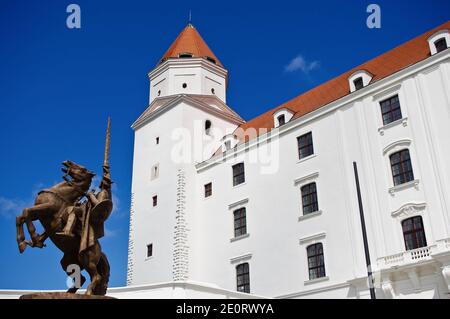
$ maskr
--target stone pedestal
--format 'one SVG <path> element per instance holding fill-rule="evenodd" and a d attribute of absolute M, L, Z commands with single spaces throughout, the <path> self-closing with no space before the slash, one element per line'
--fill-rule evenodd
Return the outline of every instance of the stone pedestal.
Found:
<path fill-rule="evenodd" d="M 115 299 L 117 298 L 107 296 L 89 295 L 81 294 L 77 294 L 62 292 L 43 292 L 41 293 L 36 293 L 23 295 L 18 299 L 74 299 L 108 299 Z"/>

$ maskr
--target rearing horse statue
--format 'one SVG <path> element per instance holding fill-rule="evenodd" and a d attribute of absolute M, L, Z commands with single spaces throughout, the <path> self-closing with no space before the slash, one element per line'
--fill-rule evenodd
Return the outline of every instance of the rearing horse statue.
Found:
<path fill-rule="evenodd" d="M 16 218 L 17 236 L 17 241 L 20 253 L 23 253 L 27 246 L 41 248 L 45 246 L 44 241 L 48 238 L 65 254 L 61 260 L 61 266 L 68 275 L 72 275 L 72 269 L 68 269 L 68 265 L 78 265 L 81 270 L 85 269 L 89 274 L 91 282 L 86 291 L 87 295 L 105 295 L 109 279 L 110 269 L 107 257 L 102 251 L 98 239 L 104 236 L 103 223 L 109 216 L 112 210 L 111 178 L 108 161 L 110 134 L 110 118 L 108 122 L 102 180 L 99 193 L 88 192 L 95 174 L 84 167 L 71 161 L 64 161 L 62 171 L 65 173 L 63 177 L 64 181 L 49 188 L 39 192 L 33 207 L 25 208 L 22 214 Z M 38 219 L 46 231 L 42 234 L 37 234 L 33 223 Z M 86 279 L 81 275 L 79 285 L 75 285 L 67 291 L 73 294 L 82 286 Z M 25 240 L 23 224 L 26 224 L 31 240 Z"/>

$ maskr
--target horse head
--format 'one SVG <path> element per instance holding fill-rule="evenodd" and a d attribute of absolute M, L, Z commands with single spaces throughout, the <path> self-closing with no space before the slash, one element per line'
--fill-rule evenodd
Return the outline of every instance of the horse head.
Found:
<path fill-rule="evenodd" d="M 84 167 L 80 165 L 69 160 L 67 160 L 62 163 L 65 167 L 62 168 L 62 170 L 65 174 L 63 177 L 64 180 L 70 184 L 75 184 L 81 187 L 88 189 L 95 174 Z"/>

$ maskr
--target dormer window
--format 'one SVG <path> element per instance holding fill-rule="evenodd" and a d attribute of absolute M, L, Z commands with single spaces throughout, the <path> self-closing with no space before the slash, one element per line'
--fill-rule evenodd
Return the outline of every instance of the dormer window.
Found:
<path fill-rule="evenodd" d="M 443 51 L 448 48 L 448 46 L 445 38 L 442 38 L 434 42 L 434 44 L 436 48 L 437 53 Z"/>
<path fill-rule="evenodd" d="M 179 58 L 192 58 L 193 56 L 193 54 L 188 52 L 184 52 L 186 53 L 181 53 L 179 54 Z"/>
<path fill-rule="evenodd" d="M 354 92 L 363 88 L 370 84 L 371 81 L 373 77 L 373 75 L 368 72 L 364 70 L 359 70 L 355 72 L 348 78 L 349 84 L 350 92 Z"/>
<path fill-rule="evenodd" d="M 440 30 L 428 38 L 428 42 L 430 49 L 431 56 L 432 55 L 441 52 L 447 49 L 449 44 L 450 44 L 450 35 L 449 30 L 445 29 L 444 30 Z"/>
<path fill-rule="evenodd" d="M 274 127 L 278 127 L 283 125 L 285 124 L 292 118 L 293 114 L 289 109 L 283 108 L 281 109 L 279 109 L 273 114 L 274 118 Z"/>
<path fill-rule="evenodd" d="M 362 89 L 364 86 L 362 77 L 360 77 L 358 78 L 353 81 L 355 89 L 356 90 Z"/>
<path fill-rule="evenodd" d="M 238 142 L 237 138 L 234 134 L 231 134 L 224 136 L 222 140 L 223 141 L 222 148 L 222 152 L 225 152 L 231 149 L 236 146 Z"/>

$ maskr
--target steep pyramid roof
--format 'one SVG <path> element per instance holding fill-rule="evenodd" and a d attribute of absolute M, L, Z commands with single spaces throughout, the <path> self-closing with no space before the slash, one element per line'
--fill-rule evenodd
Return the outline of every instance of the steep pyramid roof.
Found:
<path fill-rule="evenodd" d="M 179 58 L 184 55 L 190 55 L 193 57 L 201 58 L 205 58 L 214 63 L 222 67 L 223 66 L 211 50 L 195 28 L 190 22 L 178 36 L 163 56 L 161 62 L 167 59 L 172 58 Z"/>

